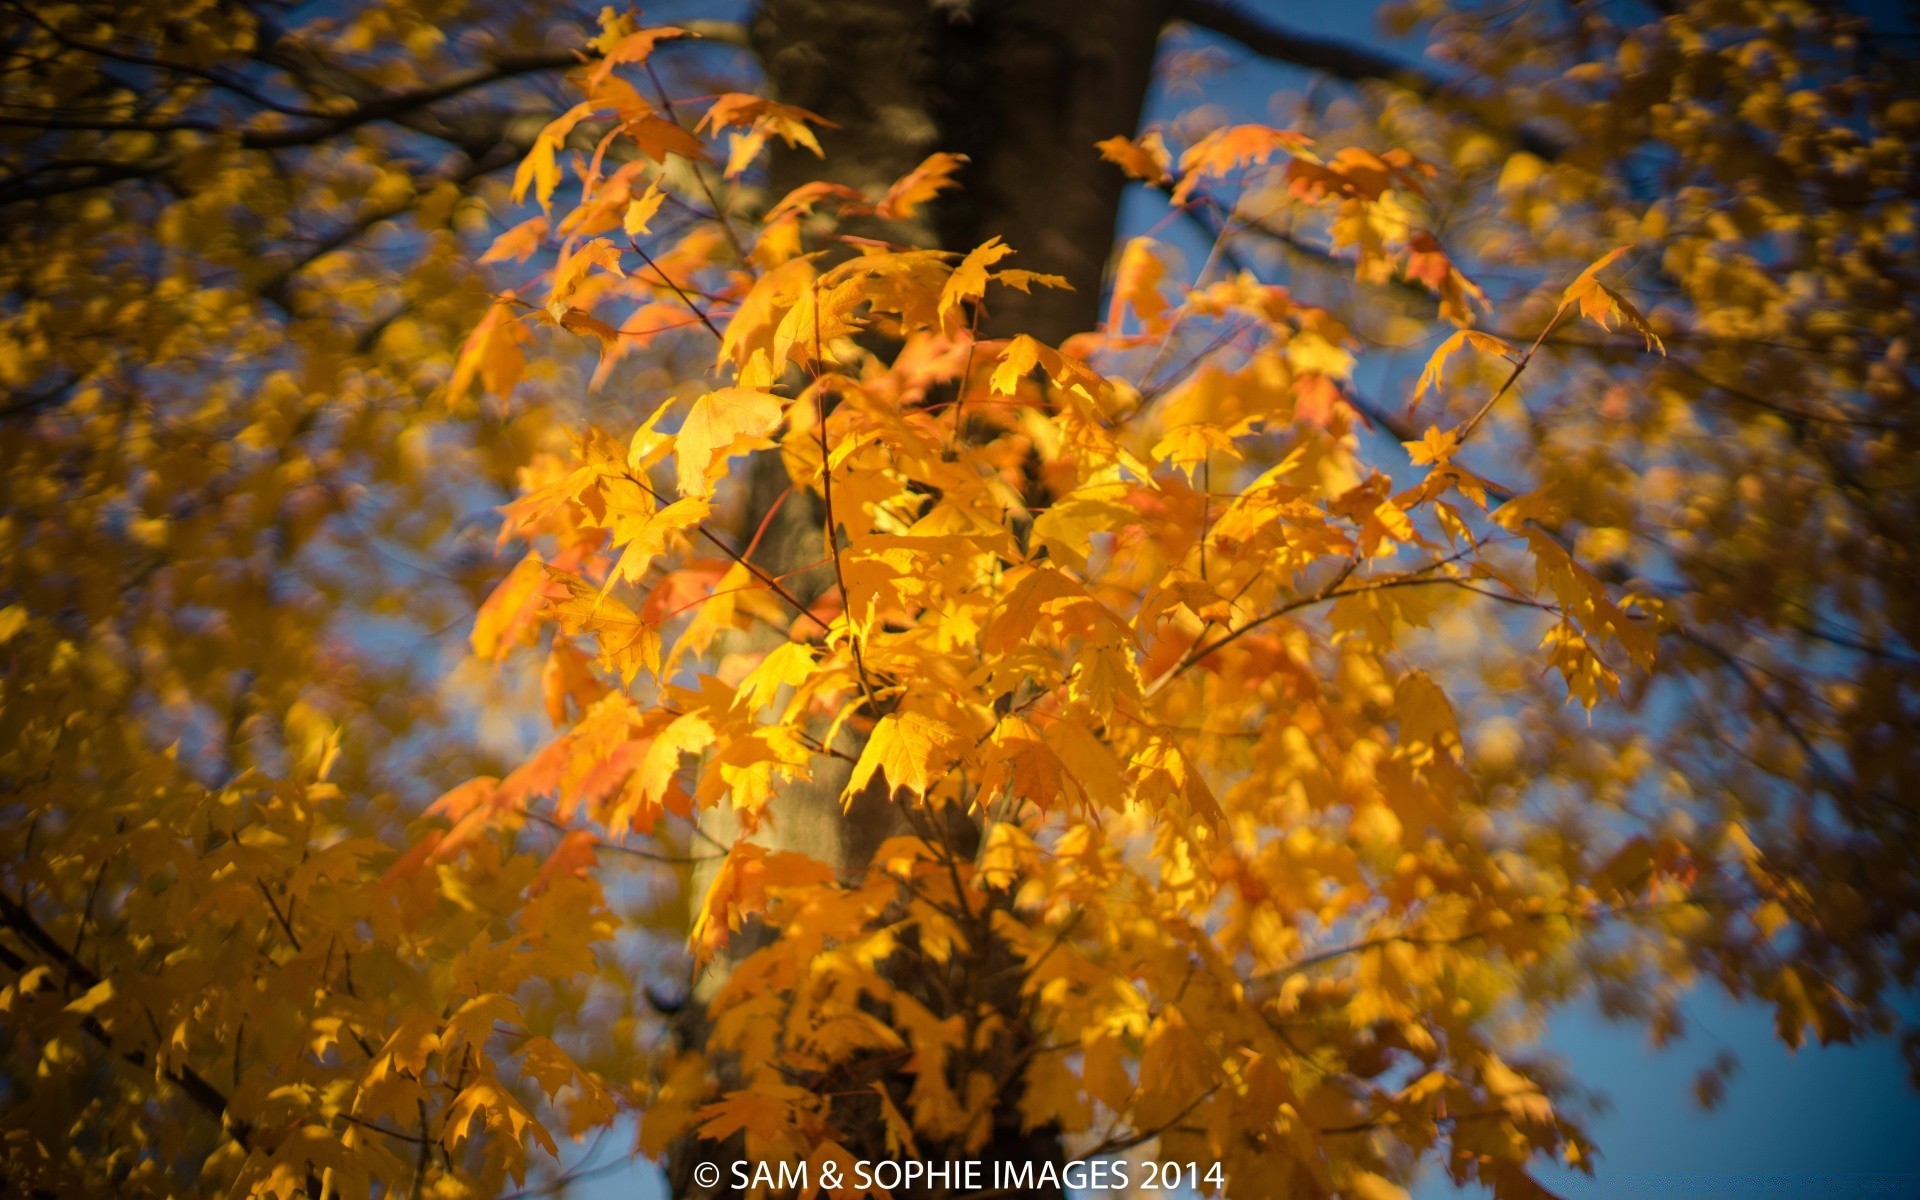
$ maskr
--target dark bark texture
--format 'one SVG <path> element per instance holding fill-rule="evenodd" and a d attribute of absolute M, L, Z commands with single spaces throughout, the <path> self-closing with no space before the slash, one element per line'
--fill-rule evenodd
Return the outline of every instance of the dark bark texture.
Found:
<path fill-rule="evenodd" d="M 1124 178 L 1093 149 L 1099 139 L 1135 133 L 1159 35 L 1171 10 L 1162 0 L 948 0 L 769 0 L 750 30 L 774 97 L 818 112 L 841 126 L 823 136 L 824 162 L 804 152 L 776 153 L 771 191 L 777 195 L 809 179 L 825 178 L 859 187 L 883 187 L 938 149 L 969 156 L 959 189 L 936 205 L 931 229 L 916 231 L 933 243 L 961 252 L 997 235 L 1018 251 L 1017 266 L 1065 275 L 1074 291 L 995 297 L 992 326 L 1055 341 L 1092 327 Z"/>

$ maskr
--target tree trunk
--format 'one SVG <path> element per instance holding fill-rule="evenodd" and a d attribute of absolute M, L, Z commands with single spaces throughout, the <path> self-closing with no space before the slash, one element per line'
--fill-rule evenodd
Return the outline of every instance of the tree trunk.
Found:
<path fill-rule="evenodd" d="M 1093 149 L 1101 138 L 1135 133 L 1168 3 L 1156 0 L 766 0 L 751 25 L 752 44 L 764 63 L 771 97 L 813 111 L 836 125 L 820 131 L 824 158 L 774 145 L 770 198 L 820 178 L 876 194 L 938 150 L 967 155 L 959 186 L 910 221 L 848 230 L 905 243 L 964 251 L 998 235 L 1018 252 L 1016 266 L 1065 276 L 1074 290 L 1036 289 L 1032 296 L 997 288 L 983 334 L 1023 332 L 1053 343 L 1094 326 L 1124 178 Z M 881 839 L 908 830 L 884 794 L 865 794 L 843 813 L 840 796 L 848 775 L 846 761 L 821 757 L 811 783 L 787 788 L 774 805 L 772 826 L 755 837 L 771 847 L 799 850 L 844 869 L 864 868 Z M 822 511 L 809 492 L 787 496 L 760 543 L 758 564 L 781 574 L 818 559 L 823 548 Z M 668 1180 L 676 1197 L 732 1197 L 725 1165 L 742 1156 L 738 1145 L 717 1145 L 688 1137 L 669 1153 Z M 1055 1129 L 1021 1130 L 1017 1085 L 999 1100 L 991 1141 L 973 1157 L 1014 1162 L 1060 1161 L 1062 1147 Z M 746 935 L 707 969 L 677 1023 L 677 1037 L 687 1046 L 704 1042 L 707 1005 L 734 962 L 760 942 Z M 746 534 L 787 489 L 778 455 L 764 453 L 749 468 Z M 1019 980 L 1011 974 L 995 999 L 1018 1029 Z M 722 1164 L 722 1185 L 703 1189 L 692 1181 L 692 1168 L 703 1160 Z M 706 816 L 706 832 L 722 843 L 739 836 L 727 813 Z M 769 649 L 764 633 L 741 635 L 736 649 Z M 838 748 L 857 758 L 861 742 L 848 732 Z M 695 894 L 703 894 L 715 868 L 694 875 Z M 853 1152 L 880 1158 L 875 1111 L 876 1142 Z M 799 594 L 808 600 L 827 580 L 816 579 Z"/>
<path fill-rule="evenodd" d="M 840 125 L 821 136 L 825 159 L 776 146 L 771 183 L 774 196 L 815 178 L 867 189 L 882 188 L 937 150 L 968 155 L 959 190 L 942 196 L 930 228 L 914 230 L 917 243 L 964 251 L 996 235 L 1018 250 L 1020 267 L 1065 275 L 1075 290 L 995 297 L 993 326 L 1055 341 L 1093 327 L 1124 176 L 1095 152 L 1095 141 L 1135 133 L 1159 36 L 1172 6 L 1160 0 L 767 0 L 750 31 L 774 98 L 812 110 Z"/>

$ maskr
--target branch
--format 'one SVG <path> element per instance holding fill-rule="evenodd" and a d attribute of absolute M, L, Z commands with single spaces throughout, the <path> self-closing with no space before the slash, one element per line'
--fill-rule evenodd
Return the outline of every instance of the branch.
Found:
<path fill-rule="evenodd" d="M 69 35 L 24 4 L 9 2 L 8 7 L 19 13 L 62 45 L 73 51 L 130 65 L 163 70 L 199 79 L 273 111 L 292 116 L 321 117 L 328 115 L 322 110 L 283 104 L 261 93 L 243 81 L 193 64 L 174 61 L 120 49 L 113 46 L 89 42 Z"/>
<path fill-rule="evenodd" d="M 355 100 L 352 109 L 289 128 L 244 131 L 237 142 L 242 150 L 290 149 L 316 145 L 366 124 L 389 121 L 455 146 L 478 163 L 507 140 L 520 114 L 508 109 L 442 116 L 432 106 L 495 83 L 570 66 L 580 60 L 575 51 L 503 56 L 490 63 L 455 74 L 435 84 L 399 93 L 386 92 L 353 73 L 290 53 L 261 55 L 261 61 L 288 71 L 311 87 L 332 89 Z M 122 162 L 53 162 L 45 166 L 63 174 L 44 184 L 29 184 L 25 173 L 0 180 L 0 206 L 33 201 L 164 175 L 178 164 L 177 154 L 165 154 Z"/>
<path fill-rule="evenodd" d="M 788 604 L 799 615 L 805 616 L 824 632 L 831 633 L 831 625 L 820 618 L 780 583 L 779 578 L 768 573 L 714 534 L 705 523 L 696 523 L 695 530 Z M 631 473 L 623 475 L 637 484 L 663 506 L 671 502 L 642 478 Z"/>
<path fill-rule="evenodd" d="M 1376 80 L 1398 83 L 1424 95 L 1439 93 L 1447 83 L 1417 66 L 1359 45 L 1299 32 L 1272 24 L 1226 0 L 1182 0 L 1174 6 L 1173 18 L 1224 36 L 1260 56 L 1309 68 L 1352 82 Z"/>
<path fill-rule="evenodd" d="M 1526 151 L 1544 159 L 1556 159 L 1566 151 L 1558 140 L 1524 126 L 1512 126 L 1496 119 L 1470 98 L 1459 95 L 1457 85 L 1423 68 L 1351 43 L 1302 33 L 1269 23 L 1225 0 L 1182 0 L 1174 6 L 1173 18 L 1221 35 L 1262 57 L 1303 67 L 1351 82 L 1382 81 L 1402 87 L 1428 100 L 1453 102 L 1484 126 L 1505 136 Z"/>
<path fill-rule="evenodd" d="M 69 953 L 19 902 L 0 892 L 0 920 L 26 942 L 62 966 L 75 981 L 90 989 L 101 981 L 98 975 Z M 178 1086 L 195 1105 L 220 1122 L 237 1143 L 250 1150 L 251 1125 L 230 1115 L 230 1104 L 226 1095 L 187 1065 L 164 1069 L 164 1076 Z M 103 1047 L 114 1050 L 112 1034 L 96 1019 L 88 1015 L 81 1020 L 81 1029 Z M 0 963 L 17 972 L 24 972 L 28 964 L 19 956 L 0 945 Z M 151 1067 L 146 1051 L 133 1050 L 119 1054 L 125 1061 L 143 1070 Z"/>

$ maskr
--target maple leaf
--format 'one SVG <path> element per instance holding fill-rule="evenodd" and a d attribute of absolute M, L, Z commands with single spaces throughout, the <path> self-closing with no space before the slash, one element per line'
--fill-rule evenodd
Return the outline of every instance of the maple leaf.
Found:
<path fill-rule="evenodd" d="M 1000 355 L 991 379 L 991 390 L 995 393 L 1005 395 L 1014 394 L 1020 381 L 1028 376 L 1039 362 L 1040 344 L 1027 335 L 1019 335 L 1010 341 Z"/>
<path fill-rule="evenodd" d="M 1143 1123 L 1153 1128 L 1176 1120 L 1203 1091 L 1209 1082 L 1208 1053 L 1178 1006 L 1170 1006 L 1156 1016 L 1147 1029 L 1140 1061 L 1140 1105 L 1137 1110 Z"/>
<path fill-rule="evenodd" d="M 951 726 L 927 714 L 903 710 L 883 717 L 876 725 L 854 767 L 842 801 L 848 803 L 879 772 L 892 792 L 903 788 L 924 796 L 932 780 L 945 768 L 960 738 Z"/>
<path fill-rule="evenodd" d="M 1421 440 L 1404 442 L 1414 465 L 1430 465 L 1443 466 L 1449 463 L 1460 444 L 1458 432 L 1453 430 L 1443 431 L 1434 426 L 1429 426 Z"/>
<path fill-rule="evenodd" d="M 617 342 L 619 334 L 616 330 L 583 310 L 569 306 L 560 314 L 558 323 L 566 330 L 595 340 L 603 350 Z"/>
<path fill-rule="evenodd" d="M 1156 244 L 1150 238 L 1131 238 L 1122 253 L 1115 277 L 1112 302 L 1107 321 L 1110 330 L 1116 332 L 1122 327 L 1123 308 L 1130 307 L 1139 319 L 1144 334 L 1151 336 L 1162 332 L 1166 326 L 1165 314 L 1169 306 L 1158 286 L 1165 276 L 1165 267 L 1156 252 Z"/>
<path fill-rule="evenodd" d="M 769 851 L 754 842 L 740 841 L 732 844 L 704 899 L 691 930 L 690 941 L 697 963 L 705 964 L 749 918 L 765 910 L 769 889 L 818 886 L 832 880 L 832 868 L 806 855 L 790 851 Z"/>
<path fill-rule="evenodd" d="M 721 1099 L 701 1109 L 698 1131 L 702 1138 L 720 1142 L 736 1134 L 744 1134 L 747 1153 L 763 1160 L 782 1157 L 780 1151 L 790 1145 L 798 1145 L 796 1126 L 799 1111 L 812 1099 L 803 1090 L 786 1085 L 772 1084 L 730 1092 Z"/>
<path fill-rule="evenodd" d="M 1638 310 L 1622 296 L 1598 280 L 1598 273 L 1629 251 L 1631 247 L 1622 246 L 1610 251 L 1583 271 L 1563 292 L 1556 316 L 1577 305 L 1583 315 L 1605 329 L 1611 329 L 1611 321 L 1617 317 L 1642 334 L 1649 349 L 1657 348 L 1664 355 L 1664 344 Z"/>
<path fill-rule="evenodd" d="M 470 640 L 475 657 L 497 662 L 516 645 L 532 644 L 535 633 L 535 619 L 546 596 L 545 565 L 537 553 L 529 552 L 489 595 L 478 611 Z"/>
<path fill-rule="evenodd" d="M 697 136 L 674 121 L 660 116 L 648 116 L 623 122 L 623 130 L 637 149 L 658 163 L 664 164 L 668 155 L 673 154 L 695 161 L 705 161 L 707 157 L 705 146 Z"/>
<path fill-rule="evenodd" d="M 1158 134 L 1061 149 L 996 39 L 937 38 L 828 144 L 815 114 L 737 89 L 735 55 L 654 71 L 664 31 L 609 7 L 589 43 L 507 6 L 293 6 L 278 39 L 327 64 L 310 114 L 247 114 L 258 31 L 122 4 L 23 42 L 1 277 L 0 369 L 13 457 L 0 505 L 1 772 L 33 819 L 0 823 L 20 897 L 0 893 L 14 969 L 0 993 L 13 1114 L 99 1153 L 47 1155 L 41 1138 L 0 1139 L 0 1174 L 58 1194 L 501 1196 L 556 1133 L 597 1134 L 636 1111 L 648 1155 L 701 1131 L 811 1169 L 938 1147 L 977 1157 L 1011 1120 L 1055 1140 L 1158 1139 L 1162 1159 L 1221 1166 L 1201 1190 L 1405 1199 L 1399 1183 L 1437 1152 L 1504 1197 L 1544 1196 L 1527 1165 L 1593 1153 L 1551 1086 L 1508 1061 L 1504 1015 L 1564 1000 L 1545 964 L 1586 962 L 1664 1037 L 1676 962 L 1770 1005 L 1782 1040 L 1845 1038 L 1901 1018 L 1873 980 L 1912 974 L 1882 931 L 1914 890 L 1865 770 L 1900 778 L 1911 676 L 1897 650 L 1902 571 L 1903 275 L 1912 108 L 1892 74 L 1863 91 L 1837 9 L 1766 22 L 1737 6 L 1625 22 L 1592 46 L 1550 22 L 1527 24 L 1521 73 L 1501 13 L 1459 9 L 1429 31 L 1472 94 L 1398 89 L 1329 122 L 1362 143 L 1325 149 L 1263 124 L 1213 129 L 1172 163 Z M 1488 428 L 1477 455 L 1526 461 L 1554 488 L 1516 496 L 1458 465 L 1481 417 L 1386 446 L 1361 394 L 1426 396 L 1463 351 L 1505 356 L 1507 388 L 1532 371 L 1524 420 Z M 597 996 L 627 950 L 669 936 L 699 963 L 697 1039 L 662 1038 L 649 1005 L 608 1038 Z M 982 193 L 957 207 L 1019 216 L 966 255 L 922 243 L 963 162 L 936 154 L 888 189 L 899 146 L 973 108 Z M 1468 327 L 1491 304 L 1466 270 L 1528 271 L 1600 259 L 1562 292 L 1536 358 Z M 479 250 L 491 162 L 419 152 L 491 113 L 526 150 L 509 191 L 538 209 Z M 1659 341 L 1649 319 L 1602 279 L 1636 238 L 1688 364 L 1550 333 L 1571 318 Z M 853 20 L 829 4 L 824 19 L 755 30 L 767 60 L 855 71 Z M 1105 327 L 1041 291 L 1062 278 L 1003 266 L 1012 250 L 1115 265 Z M 1149 185 L 1128 193 L 1162 242 L 1115 246 L 1072 198 L 1117 183 L 1111 165 Z M 1153 71 L 1042 73 L 1062 111 L 1131 105 Z M 832 173 L 765 206 L 758 166 L 776 138 Z M 1576 146 L 1529 124 L 1543 77 L 1586 97 Z M 473 597 L 472 654 L 436 680 L 418 652 Z M 471 518 L 511 478 L 497 533 L 519 559 L 497 584 Z M 1054 29 L 1071 61 L 1117 62 L 1113 20 Z M 1194 287 L 1168 277 L 1171 233 L 1215 232 Z M 480 755 L 506 762 L 416 810 L 404 782 L 469 776 Z M 70 99 L 107 96 L 124 128 L 74 128 Z M 1415 382 L 1395 354 L 1438 324 L 1446 337 Z M 78 37 L 194 70 L 137 70 L 63 40 Z M 579 92 L 555 121 L 519 112 L 555 88 Z M 146 1069 L 89 1087 L 133 1042 Z M 1821 970 L 1781 963 L 1813 935 Z M 1703 91 L 1693 41 L 1722 52 Z M 1034 301 L 986 311 L 994 283 Z M 541 708 L 553 730 L 517 752 Z"/>
<path fill-rule="evenodd" d="M 939 319 L 950 329 L 958 324 L 958 311 L 963 304 L 981 299 L 985 293 L 989 278 L 988 269 L 992 264 L 1014 252 L 996 237 L 970 251 L 954 270 L 943 287 L 938 302 Z"/>
<path fill-rule="evenodd" d="M 451 1101 L 440 1141 L 450 1151 L 457 1151 L 482 1132 L 491 1131 L 501 1135 L 490 1144 L 520 1182 L 525 1178 L 525 1154 L 521 1147 L 523 1139 L 530 1137 L 551 1156 L 558 1157 L 558 1147 L 543 1125 L 534 1119 L 524 1106 L 494 1080 L 482 1078 L 469 1084 Z"/>
<path fill-rule="evenodd" d="M 674 26 L 662 26 L 632 32 L 604 47 L 603 56 L 588 74 L 587 81 L 590 88 L 600 85 L 616 67 L 643 65 L 660 41 L 697 35 L 683 28 Z"/>
<path fill-rule="evenodd" d="M 919 208 L 941 192 L 958 185 L 954 177 L 968 160 L 967 156 L 937 151 L 894 183 L 875 207 L 875 215 L 884 220 L 904 220 L 912 217 Z"/>
<path fill-rule="evenodd" d="M 1462 329 L 1449 336 L 1431 355 L 1417 382 L 1412 403 L 1416 406 L 1427 391 L 1442 384 L 1446 361 L 1460 350 L 1470 345 L 1483 352 L 1513 359 L 1513 348 L 1502 339 L 1474 330 Z"/>
<path fill-rule="evenodd" d="M 679 491 L 685 496 L 704 497 L 712 494 L 713 484 L 738 441 L 745 438 L 760 438 L 771 432 L 781 418 L 784 401 L 773 393 L 751 387 L 733 387 L 703 394 L 694 402 L 675 439 Z"/>
<path fill-rule="evenodd" d="M 550 722 L 557 728 L 566 724 L 567 701 L 570 697 L 583 712 L 598 695 L 598 682 L 592 673 L 589 660 L 568 642 L 556 636 L 542 673 L 542 692 Z"/>
<path fill-rule="evenodd" d="M 1172 194 L 1175 205 L 1186 203 L 1197 186 L 1205 178 L 1223 176 L 1240 167 L 1264 163 L 1277 153 L 1293 154 L 1305 150 L 1313 140 L 1299 132 L 1255 124 L 1243 124 L 1220 128 L 1199 139 L 1182 154 L 1179 163 L 1181 177 Z"/>
<path fill-rule="evenodd" d="M 650 224 L 666 197 L 657 180 L 650 182 L 646 191 L 639 197 L 630 200 L 623 216 L 622 225 L 625 232 L 629 237 L 636 237 L 649 232 Z"/>
<path fill-rule="evenodd" d="M 1407 277 L 1424 284 L 1441 297 L 1441 314 L 1457 325 L 1465 326 L 1472 318 L 1469 301 L 1477 303 L 1485 310 L 1490 307 L 1483 290 L 1458 270 L 1431 233 L 1421 229 L 1408 242 L 1408 257 L 1405 272 Z"/>
<path fill-rule="evenodd" d="M 604 238 L 595 238 L 564 258 L 555 270 L 551 293 L 551 302 L 562 302 L 569 298 L 586 278 L 593 267 L 598 266 L 617 276 L 625 275 L 620 266 L 618 249 Z"/>
<path fill-rule="evenodd" d="M 612 510 L 610 514 L 615 521 L 612 542 L 615 547 L 624 547 L 620 558 L 608 573 L 604 590 L 623 580 L 638 581 L 654 560 L 667 552 L 669 541 L 673 536 L 698 527 L 711 513 L 711 505 L 704 497 L 686 496 L 656 511 Z"/>
<path fill-rule="evenodd" d="M 905 1158 L 918 1158 L 920 1153 L 913 1135 L 912 1125 L 900 1111 L 883 1083 L 876 1081 L 871 1088 L 879 1095 L 887 1148 L 890 1154 Z"/>
<path fill-rule="evenodd" d="M 1154 458 L 1173 464 L 1193 480 L 1197 471 L 1216 453 L 1235 459 L 1244 458 L 1230 434 L 1213 426 L 1195 423 L 1181 425 L 1169 431 L 1150 451 Z"/>
<path fill-rule="evenodd" d="M 543 127 L 516 172 L 512 187 L 512 201 L 517 204 L 523 202 L 528 189 L 531 185 L 543 210 L 549 210 L 559 178 L 557 154 L 576 126 L 592 112 L 591 103 L 582 102 Z"/>
<path fill-rule="evenodd" d="M 805 643 L 785 642 L 771 650 L 742 682 L 734 703 L 750 711 L 758 711 L 774 701 L 781 689 L 801 685 L 812 675 L 815 665 L 813 651 Z"/>
<path fill-rule="evenodd" d="M 789 147 L 802 146 L 819 156 L 824 153 L 810 125 L 838 126 L 819 115 L 799 107 L 744 93 L 728 93 L 715 98 L 697 128 L 717 131 L 730 126 L 748 126 L 749 133 L 736 137 L 724 174 L 729 178 L 739 175 L 758 154 L 769 136 L 779 136 Z"/>
<path fill-rule="evenodd" d="M 777 224 L 794 215 L 811 213 L 815 207 L 828 200 L 836 201 L 836 211 L 842 216 L 873 211 L 873 207 L 864 194 L 849 186 L 824 180 L 813 180 L 796 187 L 769 209 L 765 218 L 767 225 Z"/>
<path fill-rule="evenodd" d="M 447 401 L 450 406 L 463 401 L 477 378 L 487 392 L 503 398 L 511 394 L 524 372 L 526 361 L 521 345 L 527 337 L 511 305 L 503 300 L 496 300 L 469 336 L 458 357 L 447 387 Z"/>
<path fill-rule="evenodd" d="M 567 875 L 585 878 L 595 865 L 597 858 L 598 841 L 590 830 L 573 830 L 564 835 L 559 845 L 550 852 L 529 887 L 529 894 L 537 895 L 547 890 L 555 878 Z"/>
<path fill-rule="evenodd" d="M 508 260 L 523 262 L 537 250 L 550 231 L 550 221 L 545 215 L 539 215 L 519 223 L 496 237 L 488 249 L 477 261 L 482 264 Z"/>
<path fill-rule="evenodd" d="M 1102 157 L 1118 166 L 1131 177 L 1158 186 L 1170 181 L 1171 156 L 1159 132 L 1155 129 L 1133 140 L 1118 135 L 1095 143 Z"/>
<path fill-rule="evenodd" d="M 564 598 L 550 601 L 549 610 L 568 636 L 593 635 L 599 642 L 601 663 L 627 683 L 643 668 L 656 675 L 660 668 L 660 635 L 656 623 L 644 619 L 620 602 L 606 596 L 602 590 L 571 574 L 548 567 L 549 578 L 564 590 Z"/>

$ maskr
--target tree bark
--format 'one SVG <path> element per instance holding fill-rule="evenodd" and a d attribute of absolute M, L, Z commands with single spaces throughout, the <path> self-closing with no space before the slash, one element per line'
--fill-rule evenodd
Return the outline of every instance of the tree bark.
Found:
<path fill-rule="evenodd" d="M 822 136 L 825 160 L 776 146 L 771 187 L 775 195 L 815 178 L 866 188 L 882 188 L 938 149 L 969 156 L 959 187 L 935 205 L 930 228 L 917 229 L 918 242 L 963 251 L 997 235 L 1019 252 L 1019 267 L 1065 275 L 1074 290 L 995 297 L 992 326 L 1055 341 L 1093 327 L 1124 179 L 1093 147 L 1102 138 L 1135 134 L 1169 3 L 1159 0 L 768 0 L 750 30 L 774 98 L 810 109 L 840 125 Z"/>
<path fill-rule="evenodd" d="M 776 145 L 770 168 L 772 198 L 818 178 L 877 194 L 937 150 L 967 155 L 959 186 L 908 222 L 872 223 L 849 232 L 963 252 L 997 235 L 1017 251 L 1016 266 L 1065 276 L 1073 290 L 1035 289 L 1032 296 L 997 288 L 981 332 L 988 336 L 1023 332 L 1054 343 L 1093 327 L 1125 177 L 1097 155 L 1095 141 L 1135 133 L 1168 3 L 1163 0 L 766 0 L 749 28 L 773 98 L 811 110 L 835 124 L 820 131 L 824 158 Z M 887 797 L 876 790 L 842 810 L 847 761 L 821 757 L 813 781 L 788 788 L 775 803 L 772 826 L 755 837 L 771 847 L 799 850 L 849 871 L 864 868 L 881 839 L 909 830 Z M 768 451 L 752 463 L 744 509 L 748 535 L 775 503 L 780 505 L 759 545 L 759 565 L 781 574 L 818 559 L 825 545 L 821 509 L 810 493 L 788 487 L 778 456 Z M 739 1147 L 688 1139 L 670 1151 L 667 1177 L 676 1197 L 732 1197 L 725 1164 L 741 1156 Z M 990 1142 L 972 1157 L 1017 1162 L 1060 1161 L 1062 1152 L 1057 1129 L 1022 1130 L 1017 1083 L 999 1099 Z M 765 938 L 742 936 L 699 980 L 676 1028 L 682 1044 L 700 1044 L 706 1036 L 706 1006 L 737 960 Z M 1019 979 L 1011 972 L 991 999 L 1019 1029 Z M 692 1181 L 692 1167 L 703 1160 L 723 1164 L 721 1185 L 703 1189 Z M 740 833 L 725 813 L 706 817 L 707 833 L 727 844 Z M 861 740 L 845 733 L 838 749 L 857 758 Z M 921 1148 L 929 1156 L 966 1157 L 959 1148 Z M 694 874 L 696 895 L 712 881 L 711 866 Z M 876 1108 L 873 1144 L 853 1151 L 880 1158 Z M 749 642 L 766 634 L 743 634 L 738 649 L 769 649 Z M 886 1082 L 904 1100 L 907 1081 Z"/>

